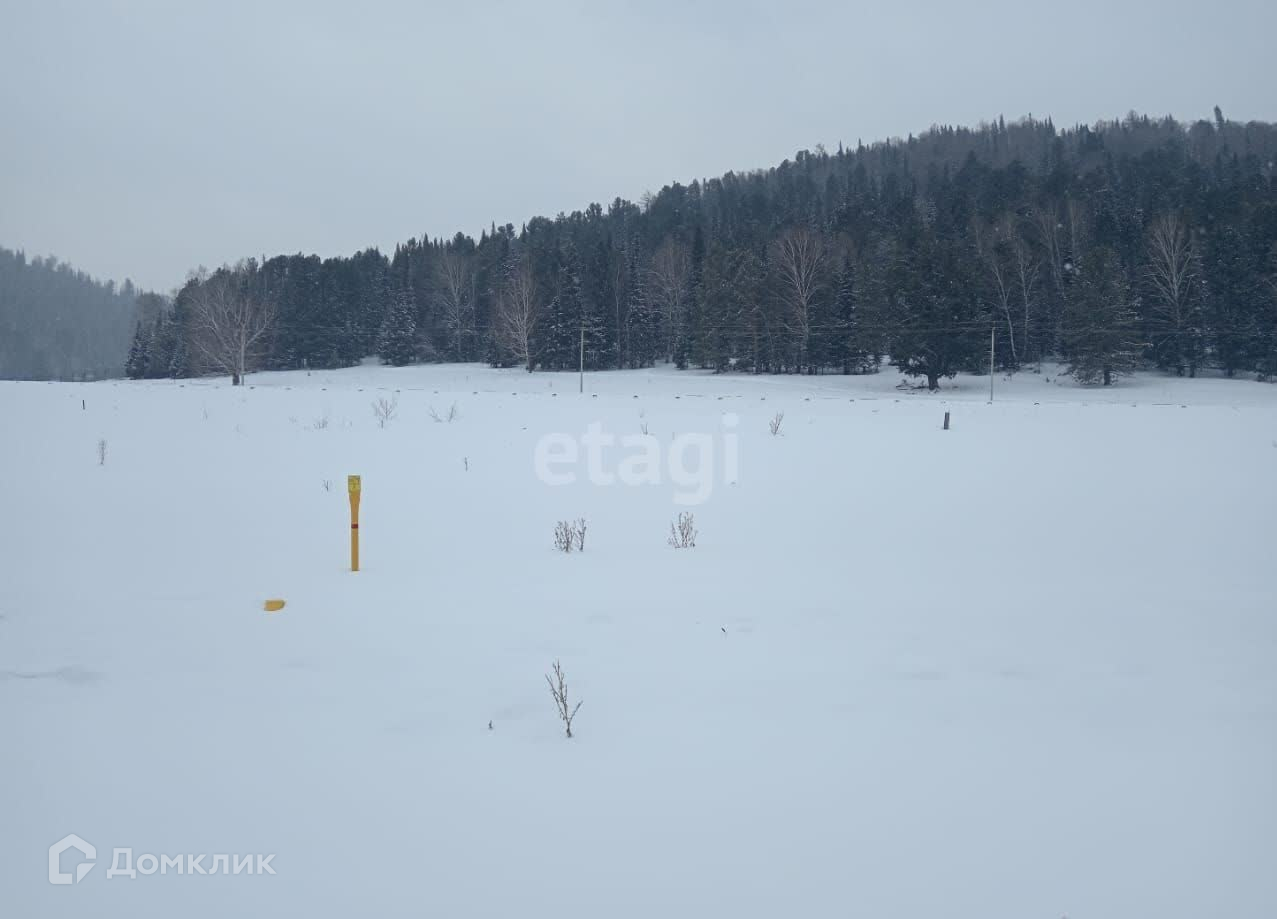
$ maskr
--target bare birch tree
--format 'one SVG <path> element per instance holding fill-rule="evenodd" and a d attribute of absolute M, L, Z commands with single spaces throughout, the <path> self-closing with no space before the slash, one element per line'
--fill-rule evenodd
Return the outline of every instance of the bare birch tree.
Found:
<path fill-rule="evenodd" d="M 472 328 L 475 303 L 475 275 L 472 259 L 453 248 L 446 248 L 436 266 L 436 285 L 439 295 L 440 313 L 444 323 L 451 331 L 454 339 L 455 359 L 459 361 L 463 359 L 463 337 Z"/>
<path fill-rule="evenodd" d="M 1040 266 L 1039 259 L 1023 232 L 1023 224 L 1011 213 L 1003 215 L 990 229 L 974 221 L 974 234 L 977 252 L 986 268 L 995 302 L 995 311 L 1001 313 L 1007 326 L 1012 365 L 1018 367 L 1029 360 L 1032 321 L 1036 305 Z M 1057 229 L 1038 219 L 1037 230 L 1053 245 Z"/>
<path fill-rule="evenodd" d="M 627 287 L 628 275 L 628 266 L 625 254 L 622 250 L 612 250 L 609 254 L 611 261 L 609 272 L 614 303 L 615 337 L 617 348 L 617 368 L 625 368 L 629 359 L 629 318 L 628 299 L 631 293 Z"/>
<path fill-rule="evenodd" d="M 1010 236 L 1015 232 L 1012 218 L 1008 215 L 1000 219 L 989 232 L 979 221 L 972 221 L 977 252 L 987 271 L 995 303 L 995 311 L 1000 313 L 1007 325 L 1012 367 L 1019 367 L 1019 356 L 1016 343 L 1015 325 L 1012 317 L 1011 302 L 1014 291 L 1014 271 L 1011 256 Z"/>
<path fill-rule="evenodd" d="M 1068 235 L 1068 252 L 1069 264 L 1076 268 L 1076 264 L 1086 250 L 1090 223 L 1090 216 L 1085 206 L 1077 200 L 1071 197 L 1066 199 L 1065 206 L 1065 225 Z"/>
<path fill-rule="evenodd" d="M 542 311 L 535 278 L 530 263 L 525 259 L 512 266 L 499 290 L 494 330 L 498 343 L 532 372 L 534 363 L 531 340 Z"/>
<path fill-rule="evenodd" d="M 669 361 L 674 361 L 676 342 L 683 326 L 691 274 L 691 263 L 687 247 L 674 239 L 667 238 L 654 252 L 648 274 L 648 296 L 661 317 L 664 350 Z"/>
<path fill-rule="evenodd" d="M 1153 294 L 1154 345 L 1159 361 L 1182 375 L 1187 370 L 1190 376 L 1195 376 L 1197 365 L 1197 350 L 1193 339 L 1196 332 L 1192 299 L 1194 282 L 1198 274 L 1195 254 L 1189 234 L 1182 218 L 1175 214 L 1165 214 L 1155 219 L 1150 229 L 1147 250 L 1146 280 Z"/>
<path fill-rule="evenodd" d="M 268 336 L 274 328 L 276 316 L 274 305 L 266 301 L 258 301 L 232 279 L 230 272 L 219 271 L 194 288 L 191 297 L 192 344 L 209 367 L 231 375 L 233 385 L 241 385 L 247 372 L 256 368 Z"/>
<path fill-rule="evenodd" d="M 795 228 L 782 234 L 774 246 L 775 260 L 780 281 L 780 298 L 785 308 L 784 325 L 797 339 L 799 347 L 798 365 L 800 369 L 806 365 L 813 325 L 813 311 L 817 295 L 824 282 L 825 267 L 828 257 L 828 248 L 824 239 L 817 233 L 806 228 Z"/>
<path fill-rule="evenodd" d="M 1041 208 L 1033 214 L 1033 222 L 1038 234 L 1040 243 L 1046 256 L 1046 262 L 1051 272 L 1051 280 L 1057 290 L 1062 289 L 1065 257 L 1063 253 L 1064 245 L 1060 235 L 1063 225 L 1054 209 Z"/>
<path fill-rule="evenodd" d="M 1026 360 L 1030 360 L 1031 346 L 1031 325 L 1036 304 L 1040 269 L 1040 261 L 1030 244 L 1020 232 L 1014 232 L 1010 243 L 1014 276 L 1019 295 L 1022 324 L 1022 348 Z M 1040 345 L 1037 349 L 1039 369 L 1043 350 Z"/>
<path fill-rule="evenodd" d="M 1076 261 L 1085 252 L 1088 220 L 1085 207 L 1069 198 L 1061 211 L 1053 207 L 1040 209 L 1033 215 L 1032 222 L 1036 230 L 1054 299 L 1055 312 L 1053 318 L 1057 324 L 1052 331 L 1040 331 L 1037 344 L 1040 362 L 1042 351 L 1050 349 L 1061 333 L 1058 323 L 1067 304 L 1068 290 L 1076 274 Z"/>

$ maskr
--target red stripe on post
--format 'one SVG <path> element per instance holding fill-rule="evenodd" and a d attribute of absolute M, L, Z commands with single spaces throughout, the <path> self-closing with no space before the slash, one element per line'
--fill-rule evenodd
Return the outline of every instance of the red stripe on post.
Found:
<path fill-rule="evenodd" d="M 359 528 L 359 524 L 357 523 L 352 523 L 351 525 L 351 529 L 357 529 Z"/>

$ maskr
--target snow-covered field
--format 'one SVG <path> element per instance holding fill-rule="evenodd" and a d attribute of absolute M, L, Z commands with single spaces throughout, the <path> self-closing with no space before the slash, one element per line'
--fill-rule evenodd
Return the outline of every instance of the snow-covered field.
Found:
<path fill-rule="evenodd" d="M 1277 914 L 1277 548 L 1277 388 L 1244 381 L 1136 378 L 1109 390 L 1082 389 L 1050 373 L 999 380 L 990 406 L 986 379 L 963 377 L 937 394 L 897 391 L 898 377 L 722 378 L 664 370 L 588 375 L 583 396 L 574 377 L 460 366 L 255 375 L 243 390 L 222 381 L 73 384 L 0 383 L 0 917 L 72 916 L 763 917 L 853 916 L 964 919 L 1270 919 Z M 217 874 L 108 875 L 116 847 L 154 856 L 200 855 Z M 49 884 L 48 847 L 72 832 L 96 848 L 96 861 L 79 883 Z M 567 741 L 543 676 L 558 658 L 582 707 Z M 346 475 L 362 475 L 362 572 L 349 573 Z M 552 550 L 556 520 L 588 520 L 584 554 Z M 273 855 L 270 873 L 221 874 L 217 856 Z M 679 512 L 695 513 L 697 546 L 675 551 L 665 539 Z M 638 436 L 645 424 L 651 439 L 591 452 L 581 435 Z M 622 484 L 651 449 L 661 484 Z M 380 428 L 369 404 L 398 390 L 397 416 Z M 538 442 L 557 474 L 577 481 L 553 486 L 537 471 Z M 68 874 L 87 860 L 71 849 L 59 861 Z"/>

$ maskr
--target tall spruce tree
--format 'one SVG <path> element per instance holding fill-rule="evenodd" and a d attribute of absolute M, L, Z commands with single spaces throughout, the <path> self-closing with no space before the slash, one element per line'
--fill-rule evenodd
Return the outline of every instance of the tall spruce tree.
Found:
<path fill-rule="evenodd" d="M 1208 335 L 1216 364 L 1230 377 L 1254 364 L 1257 308 L 1261 304 L 1258 267 L 1245 237 L 1236 226 L 1219 226 L 1209 236 L 1206 260 L 1206 286 Z"/>
<path fill-rule="evenodd" d="M 859 298 L 857 273 L 849 257 L 844 258 L 834 278 L 834 294 L 828 324 L 829 334 L 817 335 L 817 340 L 821 345 L 821 361 L 837 368 L 844 374 L 857 374 L 877 371 L 879 357 L 873 347 Z"/>
<path fill-rule="evenodd" d="M 708 248 L 699 286 L 699 305 L 693 345 L 693 360 L 700 366 L 723 372 L 733 369 L 747 359 L 752 350 L 748 344 L 751 340 L 750 315 L 752 306 L 762 298 L 763 270 L 760 258 L 752 251 L 715 243 Z"/>
<path fill-rule="evenodd" d="M 929 391 L 937 390 L 941 379 L 953 377 L 962 369 L 978 366 L 980 355 L 987 350 L 989 322 L 980 310 L 973 270 L 954 241 L 938 238 L 931 229 L 916 227 L 905 239 L 905 251 L 897 254 L 891 266 L 888 284 L 892 330 L 890 344 L 891 363 L 907 375 L 925 377 Z"/>
<path fill-rule="evenodd" d="M 626 350 L 630 367 L 640 368 L 653 366 L 661 350 L 662 340 L 659 315 L 647 295 L 641 272 L 638 265 L 637 246 L 632 246 L 626 265 Z"/>
<path fill-rule="evenodd" d="M 144 329 L 143 321 L 138 321 L 125 366 L 125 375 L 131 379 L 140 379 L 145 376 L 149 358 L 150 333 Z"/>
<path fill-rule="evenodd" d="M 700 336 L 703 323 L 704 302 L 704 270 L 706 255 L 705 235 L 699 223 L 694 229 L 690 255 L 690 263 L 686 315 L 677 332 L 674 351 L 675 364 L 680 369 L 686 369 L 692 360 L 696 341 Z"/>
<path fill-rule="evenodd" d="M 1069 372 L 1081 383 L 1111 385 L 1118 376 L 1130 373 L 1137 364 L 1143 345 L 1138 332 L 1134 295 L 1115 252 L 1107 247 L 1097 247 L 1076 264 L 1077 275 L 1066 304 L 1064 337 Z"/>
<path fill-rule="evenodd" d="M 384 319 L 378 349 L 382 362 L 395 366 L 402 366 L 415 362 L 417 355 L 417 332 L 416 309 L 410 289 L 401 283 L 396 289 L 393 295 L 392 304 Z"/>
<path fill-rule="evenodd" d="M 1260 309 L 1255 347 L 1256 366 L 1260 379 L 1271 382 L 1277 379 L 1277 238 L 1271 244 L 1268 260 L 1268 269 L 1261 283 Z"/>

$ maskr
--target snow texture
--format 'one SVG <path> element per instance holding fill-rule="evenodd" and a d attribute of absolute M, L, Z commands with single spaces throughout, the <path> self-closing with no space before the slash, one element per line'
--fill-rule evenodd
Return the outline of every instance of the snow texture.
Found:
<path fill-rule="evenodd" d="M 224 381 L 72 384 L 0 383 L 0 508 L 0 911 L 5 917 L 156 916 L 714 917 L 845 916 L 969 919 L 1270 919 L 1277 914 L 1277 636 L 1272 518 L 1277 505 L 1277 389 L 1252 382 L 1138 376 L 1110 389 L 1084 389 L 1048 371 L 999 380 L 990 406 L 986 378 L 960 377 L 935 394 L 897 388 L 898 376 L 763 378 L 652 371 L 574 376 L 456 367 L 363 368 L 335 372 L 255 375 L 239 390 Z M 722 435 L 724 415 L 735 415 L 739 471 L 729 481 L 717 452 L 712 495 L 694 508 L 674 503 L 677 485 L 592 485 L 547 486 L 534 472 L 535 444 L 546 433 L 650 433 L 665 449 L 680 434 Z M 114 847 L 158 855 L 274 854 L 275 875 L 106 877 Z M 47 847 L 72 832 L 98 847 L 95 866 L 79 884 L 53 887 L 46 878 Z M 362 474 L 362 571 L 349 573 L 346 474 Z M 557 658 L 581 707 L 567 741 L 544 678 Z M 554 552 L 556 521 L 588 520 L 585 552 Z M 668 525 L 685 509 L 696 514 L 696 548 L 671 550 Z M 370 404 L 398 392 L 398 414 L 380 429 Z M 767 421 L 783 409 L 784 429 L 773 438 Z"/>

